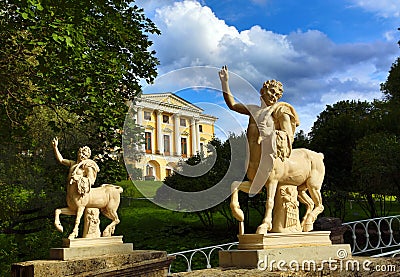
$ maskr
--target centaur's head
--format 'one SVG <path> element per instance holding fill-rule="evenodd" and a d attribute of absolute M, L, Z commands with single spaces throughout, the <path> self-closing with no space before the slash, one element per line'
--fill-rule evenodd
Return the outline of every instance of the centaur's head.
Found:
<path fill-rule="evenodd" d="M 260 90 L 261 97 L 267 106 L 270 106 L 277 102 L 282 96 L 283 92 L 283 86 L 281 82 L 274 80 L 269 80 L 265 82 L 264 82 L 263 86 Z"/>
<path fill-rule="evenodd" d="M 91 155 L 91 151 L 89 147 L 88 146 L 84 146 L 84 147 L 79 148 L 78 155 L 78 161 L 80 161 L 84 160 L 89 159 Z"/>

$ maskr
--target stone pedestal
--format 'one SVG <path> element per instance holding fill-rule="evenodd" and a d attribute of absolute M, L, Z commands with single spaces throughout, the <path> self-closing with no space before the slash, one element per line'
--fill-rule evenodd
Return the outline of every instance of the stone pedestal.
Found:
<path fill-rule="evenodd" d="M 63 239 L 63 248 L 53 248 L 49 251 L 51 260 L 41 260 L 18 263 L 12 265 L 12 276 L 25 277 L 62 276 L 140 276 L 154 277 L 167 276 L 168 268 L 174 257 L 168 257 L 166 252 L 162 251 L 157 251 L 133 250 L 133 243 L 123 243 L 122 236 L 112 236 L 114 237 Z"/>
<path fill-rule="evenodd" d="M 248 268 L 263 269 L 267 268 L 273 270 L 279 266 L 295 264 L 302 265 L 305 263 L 313 265 L 326 261 L 338 260 L 351 257 L 351 249 L 349 244 L 340 244 L 332 245 L 329 238 L 330 232 L 321 231 L 319 232 L 279 233 L 269 233 L 265 235 L 255 234 L 238 235 L 239 241 L 238 250 L 219 251 L 219 266 L 225 268 L 231 267 L 238 268 Z"/>
<path fill-rule="evenodd" d="M 23 277 L 68 276 L 82 277 L 93 276 L 111 277 L 126 276 L 137 276 L 156 277 L 167 276 L 168 272 L 168 268 L 174 257 L 167 256 L 166 252 L 162 251 L 153 251 L 136 250 L 126 254 L 117 254 L 105 255 L 88 258 L 77 258 L 66 261 L 54 260 L 42 260 L 30 261 L 13 264 L 11 270 L 11 277 Z"/>
<path fill-rule="evenodd" d="M 331 245 L 330 235 L 330 231 L 320 231 L 316 232 L 308 232 L 286 233 L 269 233 L 265 235 L 261 234 L 252 234 L 238 235 L 239 242 L 238 249 L 243 250 L 256 250 L 287 247 L 286 248 L 292 247 L 309 246 L 322 246 Z"/>
<path fill-rule="evenodd" d="M 63 248 L 54 248 L 50 249 L 50 259 L 59 260 L 64 260 L 64 261 L 73 259 L 91 257 L 104 255 L 111 254 L 121 254 L 128 253 L 132 252 L 133 248 L 133 243 L 123 243 L 122 236 L 115 236 L 111 237 L 89 238 L 67 239 L 63 239 Z"/>
<path fill-rule="evenodd" d="M 336 261 L 340 261 L 340 257 L 341 253 L 351 253 L 350 245 L 346 244 L 335 244 L 337 245 L 315 246 L 309 246 L 285 248 L 274 248 L 262 250 L 237 250 L 219 251 L 219 266 L 223 268 L 245 268 L 265 270 L 267 269 L 271 271 L 291 266 L 316 266 L 322 263 L 327 263 Z"/>

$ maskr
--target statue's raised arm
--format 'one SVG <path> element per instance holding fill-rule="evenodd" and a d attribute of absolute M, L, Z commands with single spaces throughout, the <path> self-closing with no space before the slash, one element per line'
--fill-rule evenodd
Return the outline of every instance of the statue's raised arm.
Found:
<path fill-rule="evenodd" d="M 58 138 L 56 137 L 52 140 L 52 144 L 55 155 L 58 162 L 66 166 L 72 166 L 75 162 L 71 160 L 64 159 L 60 152 L 58 148 Z"/>
<path fill-rule="evenodd" d="M 223 66 L 221 70 L 219 72 L 219 76 L 221 83 L 223 94 L 224 99 L 227 105 L 230 109 L 242 114 L 249 115 L 251 115 L 250 114 L 246 106 L 240 103 L 236 103 L 232 94 L 230 90 L 229 83 L 229 74 L 227 66 Z"/>

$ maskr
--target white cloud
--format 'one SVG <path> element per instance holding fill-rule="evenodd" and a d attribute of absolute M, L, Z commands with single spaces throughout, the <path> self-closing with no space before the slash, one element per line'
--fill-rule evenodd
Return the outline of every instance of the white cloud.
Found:
<path fill-rule="evenodd" d="M 383 73 L 388 71 L 398 52 L 398 46 L 390 42 L 386 42 L 335 44 L 326 34 L 317 30 L 299 31 L 288 34 L 278 34 L 258 26 L 239 32 L 235 27 L 227 25 L 225 21 L 218 18 L 208 6 L 202 6 L 198 1 L 187 1 L 177 2 L 166 1 L 164 6 L 159 6 L 155 11 L 153 20 L 161 31 L 163 35 L 152 37 L 157 56 L 160 60 L 159 73 L 161 75 L 180 68 L 203 65 L 217 67 L 228 65 L 231 72 L 235 72 L 249 82 L 258 90 L 263 81 L 272 78 L 282 81 L 285 87 L 284 100 L 289 102 L 299 109 L 303 129 L 308 131 L 316 118 L 326 105 L 344 99 L 372 99 L 379 95 L 379 83 Z M 258 95 L 241 90 L 232 83 L 231 90 L 243 101 L 249 103 L 259 103 Z M 206 76 L 214 86 L 220 86 L 216 68 Z M 193 73 L 186 81 L 199 79 L 204 83 L 208 82 Z M 363 1 L 364 7 L 373 1 Z M 155 2 L 149 1 L 149 8 Z M 186 80 L 183 76 L 180 81 Z"/>
<path fill-rule="evenodd" d="M 350 0 L 353 4 L 364 9 L 365 10 L 369 12 L 375 13 L 380 16 L 385 18 L 392 17 L 400 17 L 400 1 L 394 0 L 378 0 L 380 1 L 374 0 Z"/>

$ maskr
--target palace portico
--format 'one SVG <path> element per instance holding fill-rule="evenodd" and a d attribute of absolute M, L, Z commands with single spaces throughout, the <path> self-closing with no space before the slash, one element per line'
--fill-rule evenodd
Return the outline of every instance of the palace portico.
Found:
<path fill-rule="evenodd" d="M 200 152 L 204 152 L 207 144 L 214 137 L 214 124 L 217 118 L 210 115 L 204 114 L 202 109 L 196 106 L 176 95 L 171 93 L 163 93 L 159 94 L 143 94 L 139 102 L 135 105 L 136 111 L 136 122 L 144 128 L 144 133 L 145 143 L 142 145 L 143 157 L 140 162 L 136 162 L 135 167 L 142 169 L 143 177 L 148 179 L 154 176 L 155 180 L 162 180 L 172 173 L 173 168 L 180 159 L 190 157 Z"/>

